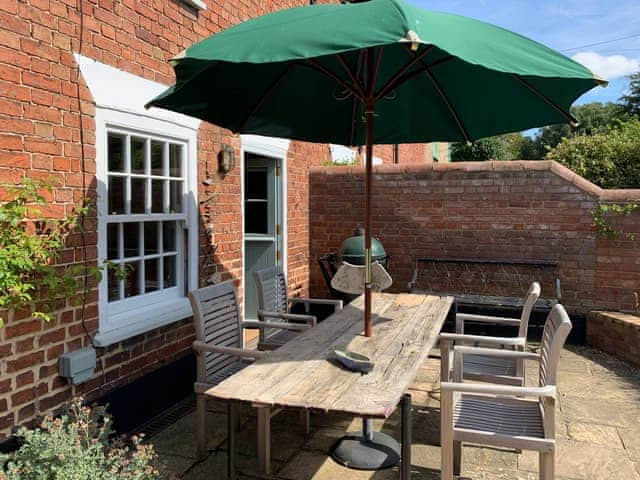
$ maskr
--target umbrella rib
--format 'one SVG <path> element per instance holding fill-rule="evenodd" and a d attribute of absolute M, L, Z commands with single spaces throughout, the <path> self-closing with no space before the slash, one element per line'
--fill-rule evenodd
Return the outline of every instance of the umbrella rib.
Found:
<path fill-rule="evenodd" d="M 405 75 L 415 64 L 419 62 L 430 53 L 434 46 L 430 44 L 427 48 L 417 55 L 397 72 L 394 76 L 390 78 L 387 82 L 375 95 L 375 99 L 376 101 L 383 97 L 391 90 L 408 79 L 422 71 L 422 69 L 407 75 Z"/>
<path fill-rule="evenodd" d="M 463 135 L 466 142 L 471 142 L 470 137 L 459 116 L 456 110 L 453 106 L 450 100 L 444 91 L 432 72 L 427 68 L 424 72 L 432 82 L 436 90 L 447 107 L 450 113 L 457 125 Z"/>
<path fill-rule="evenodd" d="M 368 97 L 373 97 L 378 74 L 382 59 L 383 50 L 381 47 L 378 52 L 375 68 L 373 70 L 372 77 L 367 94 Z M 371 50 L 369 54 L 373 55 L 374 50 Z"/>
<path fill-rule="evenodd" d="M 544 94 L 523 78 L 516 74 L 512 74 L 512 76 L 529 89 L 533 93 L 557 111 L 570 125 L 574 127 L 578 126 L 578 122 L 577 119 Z"/>
<path fill-rule="evenodd" d="M 266 99 L 267 99 L 290 72 L 296 64 L 289 64 L 285 70 L 271 83 L 260 97 L 257 102 L 253 105 L 244 119 L 238 131 L 240 131 L 244 129 L 251 118 L 260 108 L 263 104 Z"/>
<path fill-rule="evenodd" d="M 353 102 L 352 115 L 351 124 L 350 145 L 354 145 L 355 129 L 356 118 L 357 108 L 357 104 L 358 100 L 354 95 Z"/>
<path fill-rule="evenodd" d="M 356 97 L 363 101 L 362 96 L 350 85 L 335 73 L 329 69 L 312 59 L 308 59 L 305 63 L 301 64 L 309 67 L 315 69 L 336 82 L 350 92 Z"/>
<path fill-rule="evenodd" d="M 338 60 L 349 77 L 353 85 L 354 89 L 356 89 L 361 97 L 364 98 L 364 92 L 362 87 L 349 67 L 341 54 L 337 54 L 336 56 Z"/>

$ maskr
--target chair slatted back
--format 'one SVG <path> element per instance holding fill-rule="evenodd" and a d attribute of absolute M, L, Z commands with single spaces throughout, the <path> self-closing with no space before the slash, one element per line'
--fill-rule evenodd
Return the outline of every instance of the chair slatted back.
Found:
<path fill-rule="evenodd" d="M 540 360 L 540 386 L 556 385 L 558 364 L 565 341 L 572 328 L 572 324 L 564 307 L 557 303 L 552 309 L 547 318 L 544 327 L 541 341 Z"/>
<path fill-rule="evenodd" d="M 258 290 L 258 299 L 259 309 L 274 312 L 282 312 L 286 313 L 288 309 L 288 297 L 286 276 L 280 266 L 276 266 L 260 270 L 254 272 L 254 277 Z"/>
<path fill-rule="evenodd" d="M 530 286 L 525 297 L 522 311 L 520 321 L 521 319 L 519 330 L 519 337 L 527 337 L 528 325 L 530 319 L 531 313 L 536 302 L 539 298 L 541 293 L 541 285 L 537 282 L 533 282 Z"/>
<path fill-rule="evenodd" d="M 194 314 L 196 336 L 197 340 L 213 345 L 242 348 L 242 329 L 240 321 L 240 311 L 233 279 L 225 282 L 192 291 L 189 295 Z M 239 361 L 238 357 L 222 354 L 209 352 L 198 356 L 198 380 L 205 383 L 221 370 L 231 366 Z M 203 361 L 199 360 L 204 357 Z"/>

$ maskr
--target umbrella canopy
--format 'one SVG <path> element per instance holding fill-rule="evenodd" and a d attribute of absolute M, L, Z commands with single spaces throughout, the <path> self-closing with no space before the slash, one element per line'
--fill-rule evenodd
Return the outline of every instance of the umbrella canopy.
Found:
<path fill-rule="evenodd" d="M 607 83 L 580 64 L 540 44 L 499 27 L 460 16 L 422 10 L 399 0 L 374 0 L 356 4 L 308 6 L 284 10 L 250 20 L 194 44 L 172 60 L 177 83 L 148 104 L 203 119 L 236 132 L 319 142 L 366 146 L 365 207 L 365 335 L 371 336 L 371 164 L 373 144 L 442 141 L 463 141 L 555 123 L 574 122 L 568 108 L 578 96 L 597 85 Z"/>
<path fill-rule="evenodd" d="M 461 16 L 419 9 L 400 0 L 373 0 L 359 4 L 305 6 L 281 11 L 250 20 L 212 36 L 188 48 L 173 60 L 177 83 L 149 104 L 203 119 L 234 131 L 310 141 L 358 145 L 365 144 L 364 99 L 371 92 L 358 90 L 355 83 L 366 84 L 367 67 L 364 52 L 375 49 L 373 96 L 376 100 L 373 143 L 402 143 L 436 141 L 470 141 L 482 137 L 556 123 L 570 123 L 569 107 L 578 96 L 604 81 L 580 64 L 536 42 L 502 28 Z"/>

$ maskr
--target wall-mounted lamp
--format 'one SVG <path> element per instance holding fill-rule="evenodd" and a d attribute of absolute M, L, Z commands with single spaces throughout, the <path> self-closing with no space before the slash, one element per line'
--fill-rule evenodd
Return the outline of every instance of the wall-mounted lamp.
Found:
<path fill-rule="evenodd" d="M 234 168 L 235 164 L 235 151 L 232 146 L 227 144 L 223 144 L 220 151 L 218 155 L 218 169 L 220 173 L 227 174 Z"/>

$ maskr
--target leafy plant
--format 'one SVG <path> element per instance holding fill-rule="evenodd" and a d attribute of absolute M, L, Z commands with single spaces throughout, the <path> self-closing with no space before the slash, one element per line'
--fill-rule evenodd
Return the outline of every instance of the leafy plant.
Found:
<path fill-rule="evenodd" d="M 634 240 L 635 236 L 631 233 L 625 232 L 621 229 L 613 228 L 608 220 L 608 214 L 629 215 L 640 208 L 640 205 L 636 204 L 600 204 L 592 213 L 595 228 L 601 235 L 612 238 L 618 238 L 622 236 L 630 240 Z"/>
<path fill-rule="evenodd" d="M 20 428 L 17 433 L 23 445 L 13 454 L 0 457 L 0 461 L 5 464 L 5 473 L 0 468 L 0 480 L 114 480 L 118 479 L 141 480 L 154 480 L 160 478 L 160 472 L 153 466 L 156 456 L 151 445 L 142 445 L 140 438 L 134 437 L 127 441 L 121 438 L 112 439 L 111 419 L 103 407 L 90 408 L 82 405 L 82 398 L 74 398 L 60 418 L 46 416 L 39 427 L 34 429 Z"/>
<path fill-rule="evenodd" d="M 0 327 L 9 309 L 24 308 L 36 303 L 32 315 L 46 320 L 51 320 L 51 313 L 57 300 L 68 298 L 77 302 L 79 294 L 84 291 L 84 280 L 85 274 L 99 281 L 101 277 L 101 269 L 97 267 L 87 267 L 80 265 L 57 265 L 61 255 L 67 236 L 81 228 L 81 218 L 89 211 L 89 205 L 85 204 L 75 210 L 73 214 L 62 219 L 44 218 L 41 209 L 47 202 L 41 191 L 52 191 L 52 184 L 45 182 L 37 182 L 27 179 L 21 187 L 5 187 L 12 199 L 0 204 Z"/>
<path fill-rule="evenodd" d="M 604 188 L 640 188 L 640 122 L 637 118 L 620 124 L 603 133 L 565 138 L 554 148 L 548 152 L 547 158 L 564 164 L 576 173 Z"/>

